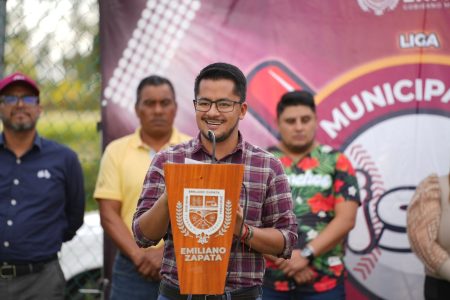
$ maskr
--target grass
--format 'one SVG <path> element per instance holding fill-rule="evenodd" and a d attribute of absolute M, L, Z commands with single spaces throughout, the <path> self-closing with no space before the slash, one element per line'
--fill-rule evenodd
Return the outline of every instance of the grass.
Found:
<path fill-rule="evenodd" d="M 93 193 L 95 186 L 101 154 L 101 133 L 97 131 L 97 124 L 100 120 L 100 111 L 87 111 L 82 112 L 76 111 L 47 111 L 42 114 L 37 127 L 40 135 L 66 145 L 75 151 L 78 155 L 83 168 L 86 199 L 86 211 L 97 209 L 97 204 L 93 198 Z"/>

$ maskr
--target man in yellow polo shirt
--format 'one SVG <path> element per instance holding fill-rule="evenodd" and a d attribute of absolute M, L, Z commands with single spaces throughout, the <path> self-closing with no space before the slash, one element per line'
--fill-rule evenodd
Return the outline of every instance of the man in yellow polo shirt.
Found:
<path fill-rule="evenodd" d="M 131 224 L 145 177 L 154 154 L 173 145 L 188 141 L 190 137 L 179 132 L 173 125 L 177 109 L 173 85 L 168 79 L 155 75 L 144 78 L 137 87 L 137 98 L 135 106 L 135 110 L 141 126 L 132 134 L 121 138 L 110 143 L 104 151 L 94 194 L 94 198 L 99 202 L 101 223 L 105 231 L 111 238 L 119 250 L 114 263 L 112 279 L 111 299 L 157 299 L 160 278 L 159 273 L 162 259 L 163 249 L 160 245 L 148 249 L 139 248 L 134 241 L 131 230 Z"/>

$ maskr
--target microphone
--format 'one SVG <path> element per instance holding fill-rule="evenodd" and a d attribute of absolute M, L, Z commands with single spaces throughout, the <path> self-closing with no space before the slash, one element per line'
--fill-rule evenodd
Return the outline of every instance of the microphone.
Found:
<path fill-rule="evenodd" d="M 210 140 L 212 143 L 212 162 L 213 164 L 217 163 L 216 160 L 215 154 L 216 146 L 216 139 L 215 134 L 212 130 L 208 130 L 208 136 Z"/>

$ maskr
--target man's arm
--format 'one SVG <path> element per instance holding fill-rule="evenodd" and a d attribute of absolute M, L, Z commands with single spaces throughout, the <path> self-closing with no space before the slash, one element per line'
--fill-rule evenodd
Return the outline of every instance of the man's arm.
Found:
<path fill-rule="evenodd" d="M 162 154 L 165 152 L 158 152 L 155 156 L 151 164 L 144 181 L 142 192 L 137 205 L 136 211 L 133 217 L 133 221 L 132 228 L 135 239 L 137 243 L 140 247 L 146 247 L 155 245 L 159 241 L 166 235 L 168 227 L 170 221 L 168 203 L 168 197 L 165 188 L 166 188 L 164 178 L 163 165 L 168 159 Z"/>
<path fill-rule="evenodd" d="M 314 256 L 317 257 L 332 249 L 344 239 L 347 234 L 354 226 L 356 217 L 356 212 L 358 207 L 358 203 L 353 201 L 346 201 L 336 205 L 335 210 L 336 216 L 317 237 L 308 244 L 314 249 Z M 289 277 L 295 276 L 297 272 L 299 272 L 304 269 L 309 265 L 309 261 L 300 255 L 300 250 L 297 249 L 292 251 L 292 257 L 289 259 L 279 259 L 272 257 L 267 257 L 270 259 Z"/>
<path fill-rule="evenodd" d="M 167 231 L 170 220 L 168 205 L 168 199 L 167 194 L 165 191 L 148 211 L 146 211 L 138 217 L 137 221 L 139 229 L 146 239 L 151 240 L 157 240 L 162 239 L 165 235 Z"/>
<path fill-rule="evenodd" d="M 116 200 L 102 199 L 98 199 L 102 227 L 111 238 L 120 251 L 129 257 L 138 270 L 142 275 L 151 277 L 155 279 L 159 279 L 159 272 L 161 265 L 163 251 L 163 247 L 143 249 L 138 247 L 125 223 L 123 221 L 120 216 L 121 206 L 121 202 Z"/>
<path fill-rule="evenodd" d="M 265 254 L 278 255 L 282 253 L 284 249 L 285 245 L 284 237 L 281 232 L 277 229 L 273 228 L 257 228 L 252 226 L 246 225 L 243 228 L 242 232 L 240 232 L 243 219 L 243 211 L 242 207 L 239 207 L 236 217 L 236 224 L 234 232 L 234 235 L 241 238 L 243 234 L 248 238 L 243 240 L 243 242 L 252 249 Z"/>
<path fill-rule="evenodd" d="M 360 203 L 358 184 L 352 164 L 343 153 L 338 153 L 335 169 L 335 173 L 332 188 L 335 201 L 334 209 L 335 215 L 333 219 L 317 237 L 309 243 L 316 257 L 321 255 L 327 252 L 343 241 L 346 236 L 355 225 L 357 209 Z"/>
<path fill-rule="evenodd" d="M 63 240 L 65 242 L 71 240 L 75 235 L 77 230 L 82 226 L 85 206 L 85 194 L 82 167 L 75 153 L 71 153 L 71 156 L 68 160 L 66 171 L 66 193 L 65 212 L 68 223 L 67 228 L 64 233 Z"/>
<path fill-rule="evenodd" d="M 261 222 L 262 226 L 255 227 L 245 223 L 241 234 L 240 230 L 243 219 L 243 209 L 240 207 L 237 213 L 236 224 L 234 234 L 239 237 L 243 234 L 243 242 L 251 248 L 263 254 L 267 254 L 286 258 L 290 257 L 293 248 L 297 241 L 297 221 L 293 211 L 293 203 L 289 184 L 285 173 L 279 160 L 271 159 L 269 163 L 270 173 L 267 179 L 267 187 L 266 192 L 262 201 Z"/>
<path fill-rule="evenodd" d="M 359 204 L 359 191 L 354 170 L 349 160 L 341 152 L 337 158 L 337 162 L 335 168 L 335 174 L 332 189 L 334 198 L 336 202 L 334 209 L 335 216 L 319 234 L 314 240 L 310 241 L 308 245 L 313 252 L 314 256 L 318 257 L 331 250 L 337 245 L 341 243 L 350 230 L 355 226 L 356 214 Z M 284 271 L 287 276 L 293 276 L 299 271 L 305 268 L 309 263 L 308 259 L 300 255 L 300 251 L 296 250 L 295 253 L 290 260 L 278 262 L 280 268 Z"/>
<path fill-rule="evenodd" d="M 345 201 L 335 205 L 335 216 L 333 219 L 317 237 L 308 244 L 314 249 L 314 256 L 319 256 L 334 248 L 337 244 L 341 243 L 348 233 L 355 226 L 356 215 L 359 203 L 354 201 Z"/>
<path fill-rule="evenodd" d="M 274 228 L 258 228 L 252 227 L 253 233 L 253 237 L 245 243 L 251 248 L 261 253 L 263 253 L 275 255 L 279 255 L 283 252 L 285 243 L 284 238 L 280 231 Z"/>

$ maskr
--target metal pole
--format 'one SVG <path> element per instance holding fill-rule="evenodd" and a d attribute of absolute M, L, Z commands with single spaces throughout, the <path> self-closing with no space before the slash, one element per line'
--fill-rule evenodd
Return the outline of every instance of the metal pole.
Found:
<path fill-rule="evenodd" d="M 0 77 L 3 77 L 4 73 L 4 56 L 6 29 L 6 1 L 8 0 L 0 0 Z"/>

